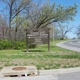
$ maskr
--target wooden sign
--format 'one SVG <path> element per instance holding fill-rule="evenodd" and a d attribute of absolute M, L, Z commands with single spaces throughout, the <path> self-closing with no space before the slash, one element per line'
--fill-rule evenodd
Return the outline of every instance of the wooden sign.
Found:
<path fill-rule="evenodd" d="M 28 34 L 27 35 L 28 43 L 31 44 L 47 44 L 48 42 L 48 34 L 47 34 L 43 32 L 33 32 Z"/>
<path fill-rule="evenodd" d="M 31 44 L 48 44 L 48 51 L 50 51 L 50 35 L 49 30 L 51 29 L 47 29 L 47 30 L 42 31 L 44 30 L 40 31 L 35 31 L 35 32 L 30 30 L 26 30 L 26 49 L 28 53 L 28 45 Z M 47 31 L 47 32 L 46 33 L 46 31 Z"/>

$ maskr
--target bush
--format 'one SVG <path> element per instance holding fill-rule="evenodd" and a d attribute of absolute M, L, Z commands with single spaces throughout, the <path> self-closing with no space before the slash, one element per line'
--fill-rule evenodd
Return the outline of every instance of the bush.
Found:
<path fill-rule="evenodd" d="M 0 42 L 0 50 L 5 49 L 17 49 L 17 50 L 21 49 L 25 49 L 26 48 L 26 44 L 25 41 L 15 41 L 17 42 L 14 41 L 2 40 Z M 32 44 L 27 47 L 31 48 L 34 48 L 38 45 L 34 44 Z"/>
<path fill-rule="evenodd" d="M 10 41 L 6 40 L 1 40 L 0 43 L 0 50 L 3 49 L 8 49 L 12 48 L 12 43 Z"/>
<path fill-rule="evenodd" d="M 18 42 L 13 42 L 13 49 L 19 49 L 17 50 L 21 49 L 25 49 L 26 47 L 26 46 L 25 42 L 21 41 L 16 41 Z"/>

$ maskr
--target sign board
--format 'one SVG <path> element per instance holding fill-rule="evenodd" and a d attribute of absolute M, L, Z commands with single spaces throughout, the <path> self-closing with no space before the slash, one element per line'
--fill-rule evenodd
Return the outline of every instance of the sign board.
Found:
<path fill-rule="evenodd" d="M 31 44 L 47 44 L 48 42 L 48 34 L 47 34 L 44 32 L 32 32 L 28 34 L 27 35 L 28 43 Z"/>

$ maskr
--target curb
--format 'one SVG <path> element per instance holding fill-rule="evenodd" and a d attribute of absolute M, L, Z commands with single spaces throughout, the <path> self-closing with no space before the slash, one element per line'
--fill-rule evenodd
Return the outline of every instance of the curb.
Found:
<path fill-rule="evenodd" d="M 61 69 L 57 69 L 45 70 L 38 70 L 39 76 L 50 75 L 56 75 L 60 74 L 71 73 L 80 72 L 80 67 L 75 67 L 77 68 L 65 68 L 67 69 L 63 68 Z M 0 78 L 2 75 L 0 70 L 0 72 Z"/>
<path fill-rule="evenodd" d="M 76 67 L 78 68 L 73 68 L 61 69 L 49 70 L 39 70 L 39 74 L 42 75 L 57 75 L 61 74 L 70 73 L 80 72 L 80 67 Z"/>

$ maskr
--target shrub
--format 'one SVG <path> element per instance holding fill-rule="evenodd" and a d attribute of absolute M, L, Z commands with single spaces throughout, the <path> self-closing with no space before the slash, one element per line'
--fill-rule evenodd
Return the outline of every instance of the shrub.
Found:
<path fill-rule="evenodd" d="M 17 50 L 21 49 L 25 49 L 26 48 L 26 44 L 25 41 L 15 41 L 17 42 L 14 41 L 2 40 L 0 42 L 0 50 L 5 49 L 17 49 Z M 27 47 L 31 48 L 34 48 L 38 45 L 34 44 L 32 44 Z"/>
<path fill-rule="evenodd" d="M 0 43 L 0 49 L 8 49 L 12 48 L 12 45 L 10 41 L 6 40 L 1 40 Z"/>
<path fill-rule="evenodd" d="M 19 49 L 17 50 L 21 49 L 25 49 L 26 47 L 26 46 L 25 42 L 21 41 L 16 41 L 18 42 L 12 42 L 13 44 L 13 49 Z"/>

